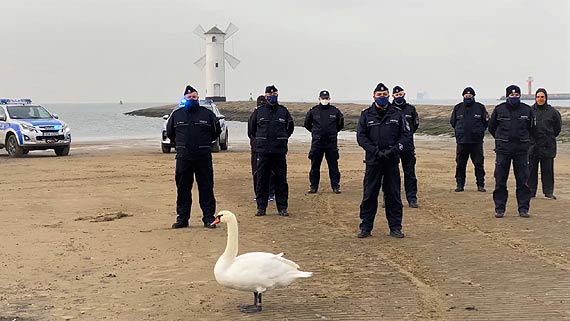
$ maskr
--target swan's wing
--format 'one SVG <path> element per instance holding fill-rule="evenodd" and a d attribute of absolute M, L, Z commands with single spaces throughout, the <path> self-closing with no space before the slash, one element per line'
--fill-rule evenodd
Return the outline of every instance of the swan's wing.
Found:
<path fill-rule="evenodd" d="M 278 254 L 274 254 L 265 252 L 249 252 L 251 253 L 246 253 L 239 256 L 235 259 L 234 263 L 243 260 L 247 261 L 254 260 L 277 260 L 277 261 L 288 265 L 295 269 L 299 269 L 301 267 L 294 262 L 283 257 L 284 253 L 282 252 Z M 273 262 L 272 264 L 278 264 Z"/>
<path fill-rule="evenodd" d="M 293 267 L 299 270 L 300 266 L 294 262 L 283 257 L 284 253 L 282 252 L 278 254 L 277 254 L 275 258 L 276 259 L 281 260 L 282 262 L 292 266 Z"/>
<path fill-rule="evenodd" d="M 263 252 L 252 252 L 238 256 L 227 271 L 229 277 L 233 280 L 265 288 L 271 288 L 283 280 L 283 278 L 297 272 L 299 267 L 296 263 L 282 257 L 283 253 L 275 254 Z"/>

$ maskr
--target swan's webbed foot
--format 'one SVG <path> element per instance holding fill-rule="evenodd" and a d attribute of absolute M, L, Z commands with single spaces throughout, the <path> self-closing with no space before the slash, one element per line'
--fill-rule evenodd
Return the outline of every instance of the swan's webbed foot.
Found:
<path fill-rule="evenodd" d="M 262 307 L 258 305 L 253 304 L 251 305 L 240 305 L 240 311 L 244 313 L 253 313 L 258 312 L 262 310 Z"/>

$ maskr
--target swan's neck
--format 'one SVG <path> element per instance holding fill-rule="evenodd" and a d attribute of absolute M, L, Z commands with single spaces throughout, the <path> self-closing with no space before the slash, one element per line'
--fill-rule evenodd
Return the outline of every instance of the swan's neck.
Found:
<path fill-rule="evenodd" d="M 229 222 L 228 221 L 227 228 L 227 243 L 226 248 L 224 252 L 221 257 L 227 260 L 233 260 L 237 256 L 238 250 L 238 228 L 237 219 L 233 216 Z"/>

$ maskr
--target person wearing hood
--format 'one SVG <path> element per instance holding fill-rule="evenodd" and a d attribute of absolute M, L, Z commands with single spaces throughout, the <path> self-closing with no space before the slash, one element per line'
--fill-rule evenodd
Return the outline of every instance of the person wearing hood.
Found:
<path fill-rule="evenodd" d="M 409 138 L 405 143 L 402 151 L 400 154 L 402 168 L 404 175 L 404 187 L 409 207 L 418 208 L 417 195 L 417 179 L 415 171 L 416 157 L 413 136 L 419 127 L 420 120 L 415 107 L 407 102 L 405 98 L 405 92 L 403 88 L 399 86 L 395 86 L 393 89 L 393 105 L 401 110 L 410 128 Z"/>
<path fill-rule="evenodd" d="M 456 187 L 455 192 L 463 192 L 466 179 L 466 169 L 467 163 L 470 157 L 475 169 L 476 184 L 478 192 L 485 192 L 485 179 L 484 160 L 483 141 L 489 120 L 489 115 L 484 105 L 475 101 L 475 93 L 474 89 L 470 87 L 466 87 L 462 92 L 463 101 L 455 106 L 450 118 L 450 123 L 454 130 L 456 141 Z"/>
<path fill-rule="evenodd" d="M 397 238 L 403 238 L 402 227 L 403 208 L 400 194 L 401 184 L 399 166 L 400 154 L 403 149 L 403 145 L 407 142 L 410 131 L 409 125 L 401 111 L 389 102 L 389 90 L 383 83 L 379 83 L 373 91 L 373 97 L 374 101 L 371 106 L 362 111 L 357 128 L 357 142 L 365 151 L 365 161 L 366 165 L 363 188 L 363 197 L 360 207 L 360 231 L 356 237 L 361 238 L 370 237 L 378 207 L 378 199 L 380 188 L 383 188 L 385 203 L 385 211 L 390 231 L 390 236 Z"/>
<path fill-rule="evenodd" d="M 555 200 L 554 189 L 554 158 L 556 157 L 557 149 L 556 137 L 560 134 L 562 124 L 561 115 L 555 108 L 548 104 L 548 96 L 547 91 L 543 88 L 539 88 L 535 94 L 535 103 L 532 107 L 536 117 L 536 129 L 534 133 L 531 137 L 530 154 L 529 152 L 530 164 L 530 175 L 528 180 L 528 184 L 531 191 L 531 196 L 535 197 L 537 192 L 538 178 L 538 169 L 540 164 L 542 187 L 542 191 L 546 199 Z"/>
<path fill-rule="evenodd" d="M 256 216 L 265 216 L 268 203 L 270 184 L 270 177 L 272 172 L 274 173 L 275 191 L 275 200 L 279 216 L 289 216 L 288 205 L 287 165 L 286 156 L 288 149 L 288 140 L 294 130 L 294 122 L 289 112 L 286 107 L 278 103 L 278 91 L 274 84 L 266 87 L 265 91 L 266 101 L 263 105 L 257 107 L 249 119 L 248 124 L 248 135 L 250 139 L 255 139 L 255 151 L 257 154 L 257 180 L 256 195 L 257 209 Z"/>
<path fill-rule="evenodd" d="M 516 195 L 518 206 L 518 213 L 520 217 L 529 218 L 531 191 L 527 182 L 529 175 L 529 151 L 531 138 L 535 130 L 536 122 L 534 113 L 531 107 L 521 101 L 521 88 L 515 85 L 510 85 L 506 89 L 507 100 L 495 107 L 489 121 L 489 131 L 495 139 L 495 150 L 496 156 L 494 178 L 495 176 L 495 189 L 493 193 L 493 198 L 495 205 L 495 218 L 504 218 L 508 197 L 507 182 L 512 162 L 516 183 Z"/>
<path fill-rule="evenodd" d="M 188 227 L 192 202 L 191 190 L 195 178 L 198 187 L 200 208 L 203 214 L 202 220 L 205 228 L 215 228 L 211 223 L 215 220 L 216 204 L 213 188 L 214 182 L 212 158 L 212 142 L 216 140 L 221 133 L 221 127 L 219 121 L 213 112 L 200 105 L 198 92 L 192 86 L 188 85 L 185 90 L 178 109 L 174 110 L 168 120 L 166 125 L 167 135 L 171 142 L 175 142 L 176 158 L 175 178 L 177 189 L 176 209 L 177 213 L 176 222 L 172 225 L 173 229 Z"/>
<path fill-rule="evenodd" d="M 308 193 L 311 194 L 317 193 L 320 180 L 320 168 L 324 156 L 327 162 L 331 187 L 333 192 L 337 194 L 341 194 L 340 185 L 340 173 L 338 165 L 339 153 L 337 142 L 338 132 L 344 128 L 344 117 L 341 111 L 336 107 L 330 104 L 330 94 L 328 90 L 322 90 L 319 94 L 319 104 L 313 107 L 307 112 L 304 123 L 304 127 L 310 132 L 312 137 L 310 151 L 308 156 L 311 161 L 311 167 L 309 177 L 310 187 Z"/>

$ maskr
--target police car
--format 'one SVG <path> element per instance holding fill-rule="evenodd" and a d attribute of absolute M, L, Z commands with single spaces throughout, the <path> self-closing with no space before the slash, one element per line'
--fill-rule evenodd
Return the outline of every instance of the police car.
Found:
<path fill-rule="evenodd" d="M 214 113 L 219 121 L 221 126 L 221 133 L 219 137 L 212 144 L 212 151 L 217 152 L 228 149 L 229 134 L 226 122 L 225 121 L 225 116 L 221 114 L 219 110 L 212 100 L 209 99 L 205 100 L 200 100 L 200 105 L 208 109 Z M 170 153 L 171 149 L 175 147 L 175 144 L 171 142 L 166 133 L 166 125 L 170 115 L 164 115 L 163 118 L 165 121 L 162 127 L 162 134 L 161 147 L 163 153 Z"/>
<path fill-rule="evenodd" d="M 58 119 L 58 116 L 50 113 L 47 109 L 37 104 L 33 104 L 31 99 L 14 99 L 0 98 L 0 149 L 5 148 L 10 157 L 20 157 L 32 150 L 43 150 L 54 149 L 57 156 L 66 156 L 69 154 L 71 141 L 71 132 L 69 126 L 64 122 Z"/>

